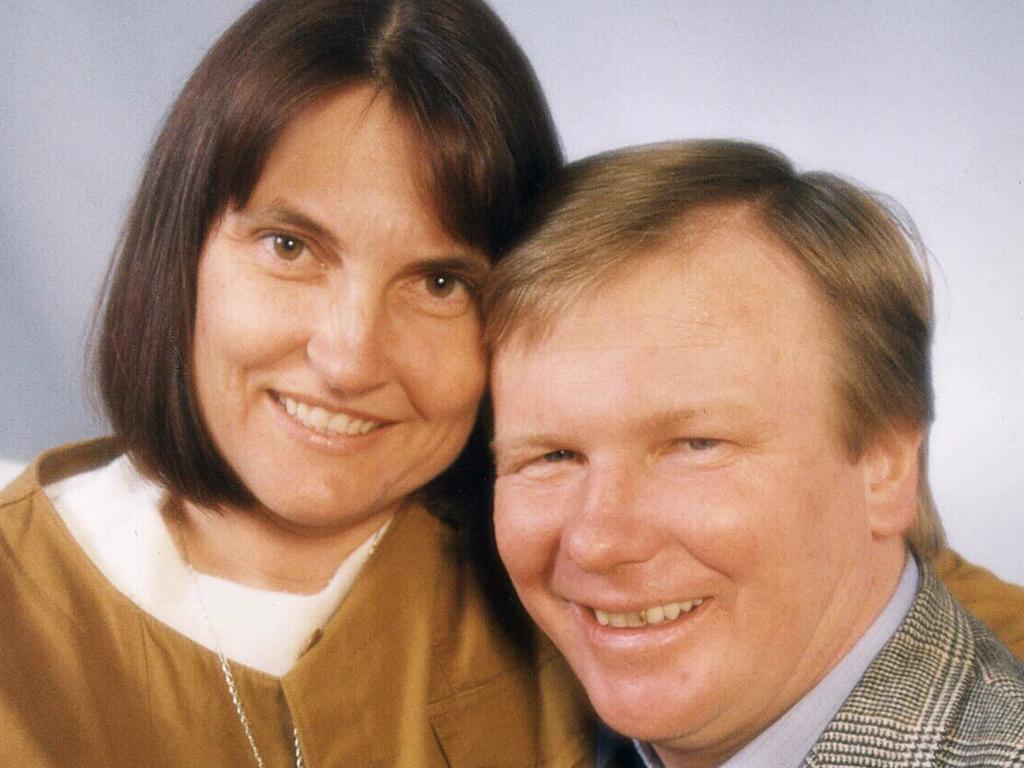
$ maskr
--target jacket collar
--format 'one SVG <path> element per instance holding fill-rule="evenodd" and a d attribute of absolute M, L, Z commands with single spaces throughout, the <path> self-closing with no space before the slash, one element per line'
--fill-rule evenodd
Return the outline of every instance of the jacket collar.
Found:
<path fill-rule="evenodd" d="M 857 754 L 860 765 L 882 767 L 898 762 L 909 765 L 930 765 L 941 748 L 943 735 L 956 732 L 955 720 L 962 716 L 964 703 L 969 695 L 969 669 L 975 656 L 975 633 L 967 614 L 958 608 L 955 600 L 941 584 L 930 566 L 920 562 L 920 587 L 909 612 L 893 636 L 870 665 L 859 683 L 807 756 L 804 766 L 848 765 L 851 754 Z M 914 757 L 910 762 L 902 763 L 909 756 Z"/>

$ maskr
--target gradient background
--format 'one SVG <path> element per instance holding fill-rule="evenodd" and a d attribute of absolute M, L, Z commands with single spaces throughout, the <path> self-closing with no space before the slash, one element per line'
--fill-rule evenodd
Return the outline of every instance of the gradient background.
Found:
<path fill-rule="evenodd" d="M 914 217 L 933 256 L 938 324 L 934 363 L 938 417 L 932 433 L 931 476 L 953 546 L 1006 578 L 1024 583 L 1024 540 L 1019 509 L 1024 495 L 1024 307 L 1024 2 L 801 2 L 645 0 L 492 0 L 536 67 L 570 158 L 621 145 L 689 136 L 743 137 L 776 145 L 803 167 L 839 171 L 898 199 Z M 102 433 L 83 385 L 84 338 L 94 298 L 149 144 L 170 102 L 214 38 L 249 4 L 243 0 L 5 0 L 0 15 L 0 234 L 0 458 L 26 460 L 49 445 Z"/>

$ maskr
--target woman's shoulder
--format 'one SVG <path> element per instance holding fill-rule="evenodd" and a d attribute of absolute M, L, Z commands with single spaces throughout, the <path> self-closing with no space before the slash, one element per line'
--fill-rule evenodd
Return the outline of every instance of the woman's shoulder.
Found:
<path fill-rule="evenodd" d="M 1004 581 L 985 568 L 972 564 L 950 548 L 936 554 L 931 563 L 937 575 L 963 606 L 989 627 L 998 638 L 1020 659 L 1024 659 L 1024 587 Z"/>
<path fill-rule="evenodd" d="M 447 734 L 446 749 L 451 751 L 467 740 L 466 733 L 489 733 L 490 747 L 498 754 L 523 754 L 532 748 L 531 764 L 569 766 L 592 764 L 593 723 L 583 690 L 565 661 L 549 641 L 530 622 L 507 581 L 495 553 L 479 552 L 467 553 L 464 545 L 449 567 L 458 589 L 440 596 L 442 621 L 435 637 L 443 643 L 444 652 L 437 668 L 453 685 L 452 695 L 434 704 L 433 725 L 442 738 Z M 534 740 L 524 739 L 524 734 L 535 734 Z M 472 667 L 464 663 L 469 658 L 475 659 Z M 467 753 L 466 764 L 474 764 Z"/>
<path fill-rule="evenodd" d="M 111 437 L 104 437 L 66 444 L 52 448 L 40 454 L 0 491 L 0 508 L 4 509 L 24 501 L 48 486 L 96 469 L 108 464 L 122 454 L 123 450 L 118 439 Z"/>
<path fill-rule="evenodd" d="M 28 624 L 27 614 L 38 614 L 38 626 L 52 627 L 58 624 L 80 626 L 83 605 L 95 606 L 107 596 L 106 591 L 91 589 L 98 583 L 98 573 L 78 543 L 49 495 L 54 488 L 101 471 L 121 454 L 115 440 L 101 439 L 54 448 L 41 454 L 9 485 L 0 493 L 0 578 L 6 591 L 4 604 L 11 620 L 23 613 Z"/>
<path fill-rule="evenodd" d="M 381 670 L 371 683 L 376 690 L 403 689 L 400 699 L 408 704 L 407 722 L 423 720 L 442 743 L 451 765 L 494 764 L 497 755 L 522 754 L 524 764 L 563 766 L 583 764 L 590 752 L 591 729 L 584 697 L 564 661 L 534 629 L 526 638 L 510 633 L 502 611 L 519 611 L 518 605 L 495 605 L 482 582 L 484 575 L 467 551 L 458 531 L 433 516 L 422 506 L 411 506 L 398 515 L 339 610 L 314 653 L 331 658 L 380 658 Z"/>

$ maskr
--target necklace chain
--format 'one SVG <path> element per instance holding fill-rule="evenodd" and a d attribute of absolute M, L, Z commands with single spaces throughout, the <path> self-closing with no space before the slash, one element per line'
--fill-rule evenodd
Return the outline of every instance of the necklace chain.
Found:
<path fill-rule="evenodd" d="M 189 556 L 181 523 L 182 508 L 173 498 L 168 498 L 165 502 L 170 517 L 174 523 L 182 556 L 189 573 L 191 582 L 205 627 L 213 644 L 213 648 L 218 658 L 223 676 L 237 716 L 251 750 L 257 768 L 267 768 L 254 738 L 251 724 L 240 696 L 230 663 L 225 655 L 206 606 L 198 576 Z M 304 760 L 297 727 L 293 724 L 292 730 L 296 768 L 305 768 Z M 369 553 L 372 554 L 389 525 L 385 523 L 373 535 Z"/>
<path fill-rule="evenodd" d="M 176 526 L 182 555 L 190 575 L 191 585 L 195 594 L 204 624 L 213 644 L 213 648 L 218 658 L 223 676 L 237 716 L 251 750 L 255 762 L 258 768 L 267 768 L 254 738 L 251 724 L 240 696 L 230 663 L 225 655 L 206 606 L 197 574 L 188 553 L 179 517 L 176 513 L 173 517 Z M 297 728 L 293 725 L 292 730 L 296 768 L 304 768 L 304 761 Z"/>

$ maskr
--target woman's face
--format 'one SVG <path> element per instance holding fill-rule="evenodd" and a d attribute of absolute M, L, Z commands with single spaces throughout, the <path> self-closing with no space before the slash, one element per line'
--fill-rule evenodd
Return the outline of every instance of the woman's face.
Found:
<path fill-rule="evenodd" d="M 385 96 L 368 87 L 352 87 L 328 98 L 296 117 L 278 140 L 244 209 L 229 209 L 210 234 L 199 263 L 193 375 L 202 415 L 220 453 L 270 515 L 292 528 L 345 530 L 372 526 L 455 460 L 472 427 L 486 378 L 474 289 L 489 267 L 484 255 L 453 239 L 441 226 L 419 185 L 423 163 L 414 138 Z"/>

